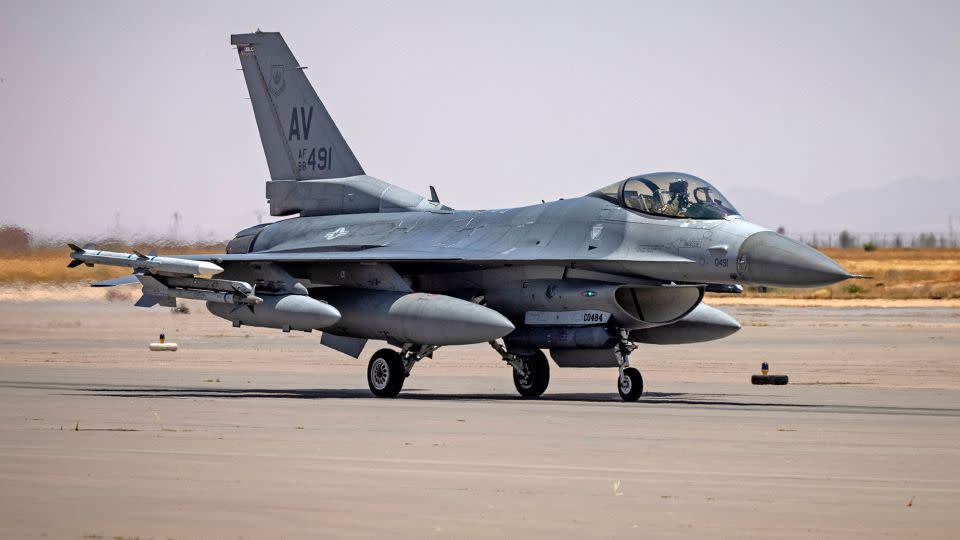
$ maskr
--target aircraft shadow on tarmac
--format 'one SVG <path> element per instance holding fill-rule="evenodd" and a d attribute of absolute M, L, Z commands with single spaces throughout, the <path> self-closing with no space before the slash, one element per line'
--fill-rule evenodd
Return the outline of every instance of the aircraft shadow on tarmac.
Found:
<path fill-rule="evenodd" d="M 0 387 L 60 390 L 62 395 L 93 395 L 105 397 L 149 398 L 263 399 L 383 399 L 374 397 L 368 389 L 315 389 L 160 387 L 93 386 L 77 383 L 40 383 L 0 381 Z M 548 393 L 532 400 L 509 393 L 434 393 L 425 389 L 412 388 L 404 390 L 396 399 L 432 401 L 532 401 L 551 402 L 624 403 L 616 393 Z M 758 395 L 749 396 L 738 394 L 653 392 L 646 392 L 637 403 L 646 404 L 686 405 L 725 407 L 761 407 L 818 408 L 824 405 L 757 401 Z"/>
<path fill-rule="evenodd" d="M 186 398 L 227 399 L 384 399 L 375 397 L 366 389 L 308 389 L 165 387 L 92 385 L 80 383 L 60 383 L 17 381 L 0 381 L 0 388 L 51 390 L 60 395 L 139 398 L 143 399 Z M 865 405 L 793 403 L 773 400 L 762 401 L 767 396 L 714 393 L 647 392 L 637 403 L 642 405 L 679 406 L 723 409 L 756 408 L 785 409 L 812 412 L 862 414 L 874 414 L 960 417 L 960 408 L 912 407 L 881 405 Z M 531 401 L 509 393 L 433 393 L 424 389 L 410 388 L 403 391 L 396 399 L 430 401 L 553 402 L 608 403 L 629 406 L 634 404 L 623 402 L 616 393 L 549 393 Z"/>
<path fill-rule="evenodd" d="M 77 388 L 85 392 L 101 396 L 151 398 L 270 398 L 293 399 L 377 399 L 366 389 L 249 389 L 223 388 L 219 389 L 197 388 Z M 505 393 L 432 393 L 422 389 L 405 389 L 396 399 L 450 401 L 534 401 L 557 402 L 600 402 L 623 403 L 617 393 L 563 393 L 545 394 L 533 400 Z M 819 405 L 810 405 L 733 401 L 736 395 L 648 392 L 638 402 L 701 405 L 815 407 Z"/>
<path fill-rule="evenodd" d="M 116 386 L 108 385 L 92 386 L 88 384 L 14 381 L 0 381 L 0 387 L 27 389 L 59 390 L 61 395 L 92 395 L 106 397 L 149 398 L 267 399 L 377 399 L 366 388 L 336 389 L 243 388 L 176 387 Z M 548 393 L 532 400 L 510 393 L 435 393 L 425 389 L 411 388 L 405 390 L 395 399 L 450 401 L 522 401 L 623 403 L 617 393 Z M 744 407 L 784 407 L 815 408 L 823 405 L 756 401 L 759 396 L 748 396 L 740 394 L 646 392 L 638 403 L 657 404 L 702 405 Z M 748 401 L 741 398 L 753 398 Z"/>

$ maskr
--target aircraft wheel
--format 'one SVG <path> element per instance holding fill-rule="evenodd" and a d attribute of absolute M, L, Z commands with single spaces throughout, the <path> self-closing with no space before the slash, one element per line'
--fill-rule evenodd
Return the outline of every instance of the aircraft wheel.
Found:
<path fill-rule="evenodd" d="M 376 397 L 396 397 L 402 388 L 406 375 L 404 364 L 401 355 L 397 352 L 390 349 L 381 349 L 373 355 L 368 365 L 367 374 L 368 384 L 371 391 Z"/>
<path fill-rule="evenodd" d="M 529 398 L 534 397 L 538 397 L 544 393 L 548 386 L 549 382 L 549 364 L 546 357 L 542 351 L 538 350 L 532 355 L 521 357 L 526 373 L 522 374 L 516 369 L 513 370 L 513 377 L 516 389 L 521 396 Z"/>
<path fill-rule="evenodd" d="M 636 368 L 628 367 L 623 370 L 623 375 L 618 382 L 618 390 L 621 397 L 624 401 L 631 402 L 637 401 L 643 392 L 643 380 L 640 372 Z"/>

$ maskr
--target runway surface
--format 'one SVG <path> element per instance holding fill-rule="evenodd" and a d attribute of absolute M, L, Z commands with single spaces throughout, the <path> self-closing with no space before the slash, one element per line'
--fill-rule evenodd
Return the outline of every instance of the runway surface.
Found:
<path fill-rule="evenodd" d="M 553 370 L 550 390 L 541 400 L 515 398 L 509 371 L 487 346 L 443 349 L 417 366 L 398 400 L 371 399 L 363 376 L 368 354 L 358 361 L 321 348 L 318 335 L 231 327 L 194 305 L 190 315 L 174 315 L 165 310 L 138 310 L 119 303 L 0 303 L 0 537 L 98 538 L 363 537 L 386 534 L 407 537 L 570 537 L 618 535 L 668 537 L 956 537 L 960 514 L 960 310 L 728 308 L 746 327 L 728 340 L 685 347 L 643 347 L 633 358 L 645 377 L 647 392 L 640 403 L 624 404 L 615 393 L 615 370 Z M 764 359 L 792 380 L 788 387 L 750 386 L 749 377 Z M 177 353 L 149 353 L 145 347 L 161 330 L 181 345 Z"/>

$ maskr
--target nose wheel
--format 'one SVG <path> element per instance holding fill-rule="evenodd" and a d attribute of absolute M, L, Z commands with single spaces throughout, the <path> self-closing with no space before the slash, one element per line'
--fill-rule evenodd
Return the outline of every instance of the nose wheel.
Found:
<path fill-rule="evenodd" d="M 626 330 L 620 329 L 621 339 L 616 349 L 619 370 L 618 385 L 618 392 L 621 398 L 627 402 L 636 402 L 642 394 L 643 390 L 643 379 L 638 369 L 629 366 L 629 354 L 638 347 L 628 339 L 628 334 Z"/>
<path fill-rule="evenodd" d="M 643 388 L 643 381 L 640 371 L 632 367 L 626 367 L 620 377 L 618 383 L 618 390 L 619 394 L 624 401 L 630 402 L 637 401 L 642 394 Z"/>

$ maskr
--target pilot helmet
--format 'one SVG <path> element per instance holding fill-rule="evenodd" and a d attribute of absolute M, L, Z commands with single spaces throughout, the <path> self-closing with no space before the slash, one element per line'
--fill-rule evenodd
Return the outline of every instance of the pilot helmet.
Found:
<path fill-rule="evenodd" d="M 680 178 L 671 181 L 669 185 L 669 190 L 671 194 L 686 194 L 688 190 L 689 184 L 687 180 Z"/>

